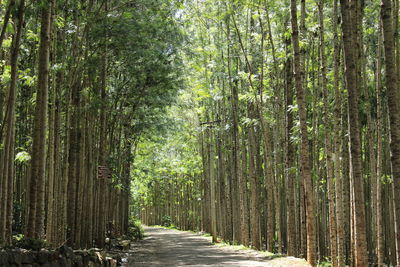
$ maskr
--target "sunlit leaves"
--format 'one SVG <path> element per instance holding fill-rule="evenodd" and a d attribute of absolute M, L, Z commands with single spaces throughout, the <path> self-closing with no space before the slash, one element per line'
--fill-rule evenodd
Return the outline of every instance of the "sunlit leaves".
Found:
<path fill-rule="evenodd" d="M 2 47 L 5 48 L 10 48 L 12 43 L 12 42 L 11 38 L 7 38 L 9 39 L 5 39 L 2 44 Z"/>
<path fill-rule="evenodd" d="M 20 70 L 19 73 L 19 80 L 23 82 L 21 83 L 25 86 L 30 87 L 34 87 L 36 84 L 37 80 L 37 76 L 31 76 L 30 74 L 31 70 L 29 69 L 25 69 L 27 70 Z"/>
<path fill-rule="evenodd" d="M 17 153 L 17 155 L 15 157 L 15 161 L 19 163 L 23 163 L 28 162 L 31 158 L 30 154 L 28 152 L 24 151 Z"/>
<path fill-rule="evenodd" d="M 1 81 L 1 83 L 4 84 L 4 85 L 9 83 L 11 78 L 11 66 L 9 65 L 5 65 L 7 66 L 4 66 L 3 72 L 1 76 L 0 75 Z"/>
<path fill-rule="evenodd" d="M 59 16 L 57 16 L 54 23 L 55 24 L 57 28 L 63 28 L 65 25 L 65 19 L 63 17 Z"/>
<path fill-rule="evenodd" d="M 26 34 L 26 39 L 31 41 L 38 42 L 39 40 L 39 36 L 36 32 L 35 34 L 32 30 L 27 30 L 25 36 Z"/>

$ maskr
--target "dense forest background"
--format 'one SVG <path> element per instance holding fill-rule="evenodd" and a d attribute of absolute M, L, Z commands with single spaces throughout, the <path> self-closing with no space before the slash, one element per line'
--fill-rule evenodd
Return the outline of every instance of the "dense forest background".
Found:
<path fill-rule="evenodd" d="M 0 246 L 11 246 L 16 239 L 45 240 L 53 248 L 65 243 L 74 248 L 103 247 L 106 234 L 121 235 L 127 233 L 129 216 L 134 216 L 151 225 L 169 222 L 184 230 L 201 230 L 211 233 L 214 242 L 223 241 L 305 258 L 313 265 L 324 262 L 333 266 L 400 265 L 400 164 L 399 79 L 400 69 L 399 0 L 299 0 L 274 1 L 270 0 L 118 0 L 9 0 L 0 2 L 0 149 Z"/>

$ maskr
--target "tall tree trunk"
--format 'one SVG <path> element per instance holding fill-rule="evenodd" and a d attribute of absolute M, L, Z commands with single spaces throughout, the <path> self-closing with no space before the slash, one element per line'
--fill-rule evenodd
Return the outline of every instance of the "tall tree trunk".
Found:
<path fill-rule="evenodd" d="M 230 20 L 228 16 L 225 21 L 226 27 L 226 37 L 228 45 L 227 48 L 227 68 L 229 80 L 229 86 L 231 94 L 232 125 L 232 151 L 231 160 L 232 170 L 231 168 L 232 177 L 230 182 L 231 186 L 231 190 L 232 224 L 232 238 L 233 242 L 241 240 L 240 202 L 240 195 L 241 193 L 239 188 L 242 174 L 240 164 L 240 151 L 239 128 L 238 124 L 239 122 L 239 108 L 238 106 L 239 102 L 238 93 L 238 86 L 237 82 L 233 78 L 235 74 L 232 64 L 232 55 L 235 51 L 232 49 L 233 45 L 231 45 L 231 35 Z"/>
<path fill-rule="evenodd" d="M 57 83 L 56 72 L 52 72 L 50 75 L 53 82 L 50 93 L 51 97 L 50 97 L 48 121 L 48 147 L 47 174 L 46 207 L 47 205 L 46 220 L 46 241 L 53 245 L 56 243 L 55 233 L 57 233 L 55 228 L 57 215 L 56 217 L 57 210 L 56 204 L 58 180 L 56 182 L 56 170 L 58 166 L 58 162 L 56 162 L 57 154 L 59 153 L 58 149 L 58 133 L 56 133 L 57 127 L 56 123 L 57 109 L 56 102 L 59 89 Z M 57 50 L 56 49 L 56 32 L 53 26 L 51 30 L 53 36 L 52 40 L 53 44 L 50 54 L 50 60 L 54 62 L 55 60 Z M 54 16 L 54 9 L 51 14 Z"/>
<path fill-rule="evenodd" d="M 216 181 L 215 160 L 215 155 L 213 139 L 213 134 L 210 128 L 209 130 L 210 143 L 209 146 L 209 165 L 208 163 L 209 169 L 210 191 L 210 208 L 211 228 L 212 242 L 217 242 L 217 222 L 216 193 Z"/>
<path fill-rule="evenodd" d="M 81 138 L 80 137 L 81 133 L 80 118 L 81 117 L 80 110 L 80 85 L 78 79 L 72 85 L 71 99 L 70 102 L 71 109 L 69 133 L 69 142 L 68 165 L 67 203 L 67 235 L 68 245 L 74 248 L 77 248 L 76 234 L 78 221 L 77 222 L 78 208 L 77 200 L 78 196 L 78 185 L 81 178 L 79 170 L 80 164 Z"/>
<path fill-rule="evenodd" d="M 325 139 L 325 151 L 326 173 L 327 185 L 328 189 L 329 211 L 329 223 L 330 243 L 330 247 L 332 266 L 335 267 L 337 266 L 337 234 L 336 220 L 335 199 L 335 186 L 333 172 L 332 150 L 331 141 L 331 131 L 332 133 L 331 121 L 332 119 L 330 115 L 328 93 L 327 82 L 327 72 L 325 52 L 324 23 L 324 0 L 320 0 L 318 4 L 319 15 L 320 33 L 319 31 L 320 39 L 320 56 L 321 80 L 322 88 L 324 99 L 324 123 L 325 127 L 324 131 Z"/>
<path fill-rule="evenodd" d="M 107 134 L 106 106 L 107 91 L 106 93 L 107 85 L 107 51 L 105 50 L 102 55 L 101 70 L 101 85 L 100 94 L 102 101 L 102 107 L 100 111 L 100 127 L 99 160 L 99 164 L 103 166 L 107 166 L 107 147 L 106 149 Z M 99 222 L 98 227 L 99 227 L 98 231 L 97 242 L 98 246 L 102 248 L 104 245 L 106 230 L 106 209 L 105 209 L 107 202 L 106 197 L 106 193 L 108 189 L 108 183 L 107 178 L 98 181 L 99 187 L 99 209 L 98 218 Z"/>
<path fill-rule="evenodd" d="M 382 0 L 381 9 L 381 16 L 383 29 L 383 33 L 385 62 L 385 73 L 388 98 L 389 119 L 390 125 L 390 139 L 391 161 L 391 165 L 393 180 L 393 194 L 394 198 L 393 201 L 395 225 L 396 257 L 396 261 L 398 266 L 400 265 L 400 124 L 400 117 L 398 102 L 399 98 L 398 93 L 398 79 L 396 70 L 395 43 L 393 27 L 392 6 L 392 0 Z"/>
<path fill-rule="evenodd" d="M 381 63 L 382 55 L 382 28 L 380 25 L 379 30 L 377 52 L 375 81 L 376 85 L 376 104 L 377 108 L 376 127 L 377 145 L 376 168 L 376 210 L 376 248 L 377 262 L 378 266 L 383 266 L 384 258 L 384 242 L 383 237 L 382 196 L 382 185 L 381 181 L 382 173 L 382 131 L 382 103 L 381 98 L 382 88 L 381 73 L 382 67 Z"/>
<path fill-rule="evenodd" d="M 38 88 L 36 98 L 36 106 L 34 124 L 32 154 L 31 177 L 30 182 L 31 186 L 30 197 L 29 216 L 27 230 L 27 235 L 29 238 L 44 239 L 45 200 L 44 187 L 45 189 L 46 143 L 48 98 L 49 76 L 49 66 L 50 44 L 52 9 L 56 0 L 48 0 L 43 3 L 42 11 L 39 55 L 38 78 Z"/>
<path fill-rule="evenodd" d="M 285 163 L 286 167 L 287 191 L 286 200 L 287 198 L 287 218 L 288 240 L 288 256 L 297 256 L 298 252 L 297 247 L 296 222 L 295 213 L 295 182 L 296 178 L 295 155 L 295 150 L 294 145 L 292 140 L 293 116 L 291 108 L 293 104 L 293 71 L 292 67 L 293 63 L 291 59 L 289 58 L 286 63 L 286 131 L 286 158 Z"/>
<path fill-rule="evenodd" d="M 241 150 L 240 149 L 237 151 L 238 155 L 241 155 L 241 161 L 239 161 L 238 169 L 239 171 L 238 176 L 239 174 L 238 184 L 239 200 L 240 214 L 239 212 L 240 220 L 240 240 L 244 246 L 249 246 L 250 241 L 249 236 L 249 231 L 248 208 L 248 198 L 247 185 L 248 181 L 247 176 L 247 159 L 248 161 L 247 152 L 246 141 L 245 135 L 243 130 Z M 240 140 L 239 136 L 237 140 Z"/>
<path fill-rule="evenodd" d="M 313 197 L 314 193 L 311 174 L 309 154 L 309 150 L 307 126 L 307 114 L 304 91 L 302 82 L 303 70 L 301 63 L 299 41 L 299 32 L 297 18 L 297 0 L 291 0 L 291 15 L 292 37 L 292 42 L 294 54 L 294 70 L 295 84 L 297 95 L 297 100 L 299 109 L 299 113 L 301 134 L 301 172 L 305 190 L 306 219 L 307 233 L 307 260 L 312 266 L 316 265 L 316 253 L 315 230 L 315 224 L 314 201 Z"/>
<path fill-rule="evenodd" d="M 257 173 L 256 155 L 258 154 L 258 148 L 257 150 L 256 140 L 255 125 L 250 125 L 249 130 L 249 177 L 251 189 L 250 202 L 250 226 L 251 231 L 250 233 L 252 246 L 259 250 L 261 249 L 260 229 L 259 210 L 259 179 Z M 254 106 L 249 103 L 249 117 L 254 119 L 255 113 Z"/>
<path fill-rule="evenodd" d="M 358 18 L 360 10 L 358 1 L 341 0 L 341 10 L 343 21 L 342 25 L 345 61 L 345 71 L 346 83 L 348 91 L 348 101 L 349 129 L 352 181 L 351 191 L 354 215 L 354 253 L 355 266 L 368 266 L 367 244 L 366 237 L 366 228 L 363 185 L 361 155 L 361 145 L 359 119 L 359 98 L 361 78 L 358 69 L 358 49 L 356 46 L 358 42 Z"/>
<path fill-rule="evenodd" d="M 339 89 L 340 59 L 340 42 L 338 36 L 338 0 L 334 0 L 333 6 L 334 10 L 333 19 L 334 45 L 333 65 L 334 69 L 333 86 L 335 103 L 334 110 L 333 128 L 334 132 L 334 171 L 336 194 L 336 204 L 337 248 L 337 264 L 339 267 L 343 267 L 345 258 L 344 251 L 344 244 L 345 240 L 344 229 L 343 190 L 343 177 L 341 174 L 341 120 L 342 116 L 341 105 L 341 94 Z"/>
<path fill-rule="evenodd" d="M 11 244 L 13 215 L 14 186 L 14 172 L 15 138 L 15 118 L 16 96 L 18 73 L 18 58 L 19 54 L 23 23 L 24 23 L 25 0 L 21 0 L 19 6 L 16 20 L 17 28 L 13 40 L 11 48 L 11 58 L 10 62 L 11 68 L 11 79 L 8 94 L 8 98 L 6 116 L 5 120 L 6 128 L 3 145 L 4 144 L 2 168 L 2 174 L 0 179 L 3 179 L 1 189 L 2 191 L 0 201 L 0 210 L 1 214 L 0 229 L 1 233 L 0 240 L 0 245 L 4 244 L 8 245 Z"/>

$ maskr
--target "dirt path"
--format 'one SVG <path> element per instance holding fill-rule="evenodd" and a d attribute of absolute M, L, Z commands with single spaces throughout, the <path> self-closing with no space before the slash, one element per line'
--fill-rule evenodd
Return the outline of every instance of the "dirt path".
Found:
<path fill-rule="evenodd" d="M 252 250 L 240 250 L 225 246 L 217 246 L 212 244 L 209 238 L 197 235 L 193 233 L 167 229 L 146 227 L 145 230 L 145 239 L 132 245 L 127 261 L 123 266 L 136 266 L 140 267 L 163 266 L 250 266 L 284 266 L 309 267 L 304 260 L 296 259 L 292 257 L 267 258 L 259 252 Z"/>

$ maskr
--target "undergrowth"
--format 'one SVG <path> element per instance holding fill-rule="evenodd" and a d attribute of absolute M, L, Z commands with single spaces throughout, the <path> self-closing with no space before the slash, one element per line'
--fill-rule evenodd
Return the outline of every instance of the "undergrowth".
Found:
<path fill-rule="evenodd" d="M 132 217 L 129 221 L 128 231 L 127 235 L 129 239 L 134 240 L 140 240 L 144 238 L 144 230 L 142 225 L 140 221 Z"/>

